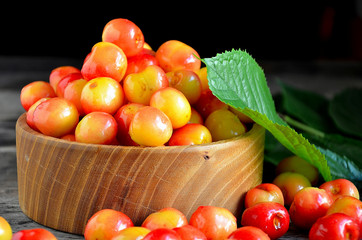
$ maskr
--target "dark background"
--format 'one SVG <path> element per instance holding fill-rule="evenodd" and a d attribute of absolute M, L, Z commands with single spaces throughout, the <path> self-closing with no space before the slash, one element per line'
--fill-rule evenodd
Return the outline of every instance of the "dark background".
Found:
<path fill-rule="evenodd" d="M 170 1 L 166 2 L 146 1 L 124 1 L 110 2 L 97 0 L 85 2 L 56 2 L 52 1 L 37 3 L 32 2 L 24 3 L 19 2 L 11 3 L 10 7 L 3 8 L 1 19 L 1 44 L 0 55 L 11 56 L 50 56 L 83 59 L 94 44 L 101 40 L 101 36 L 104 25 L 113 18 L 127 18 L 137 24 L 143 32 L 146 40 L 155 50 L 165 41 L 173 39 L 180 40 L 191 46 L 198 51 L 201 57 L 213 57 L 216 53 L 235 48 L 245 49 L 257 59 L 286 60 L 344 59 L 353 60 L 362 60 L 362 37 L 361 0 L 343 0 L 325 1 L 321 0 L 307 1 L 230 1 L 210 1 L 206 2 L 190 1 Z"/>

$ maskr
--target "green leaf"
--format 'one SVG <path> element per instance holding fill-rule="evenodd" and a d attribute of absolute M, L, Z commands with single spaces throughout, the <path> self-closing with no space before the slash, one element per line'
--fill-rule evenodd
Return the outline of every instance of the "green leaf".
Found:
<path fill-rule="evenodd" d="M 362 141 L 351 138 L 337 134 L 326 134 L 322 137 L 311 134 L 307 134 L 303 133 L 308 139 L 317 145 L 327 149 L 329 149 L 336 153 L 349 159 L 355 163 L 358 168 L 362 169 L 362 158 L 361 160 L 362 152 Z"/>
<path fill-rule="evenodd" d="M 329 117 L 328 110 L 329 101 L 324 97 L 316 93 L 304 90 L 297 89 L 290 86 L 280 81 L 278 83 L 281 88 L 282 96 L 282 105 L 284 110 L 290 115 L 300 120 L 309 126 L 324 132 L 331 132 L 335 128 Z"/>
<path fill-rule="evenodd" d="M 316 144 L 316 146 L 326 157 L 333 179 L 342 178 L 348 179 L 361 189 L 362 185 L 362 178 L 361 165 L 362 161 L 359 161 L 360 157 L 357 159 L 352 159 L 354 157 L 361 156 L 362 146 L 361 147 L 362 141 L 357 142 L 354 140 L 338 135 L 327 135 L 323 138 L 310 134 L 303 133 L 303 135 Z M 291 152 L 284 147 L 267 131 L 265 142 L 265 152 L 264 156 L 266 161 L 276 165 L 283 159 L 290 156 Z M 314 140 L 318 138 L 318 142 Z M 353 156 L 349 157 L 349 155 Z"/>
<path fill-rule="evenodd" d="M 245 114 L 272 133 L 275 138 L 293 153 L 301 157 L 318 168 L 325 180 L 328 181 L 332 179 L 327 162 L 323 154 L 319 150 L 300 134 L 286 124 L 277 114 L 273 100 L 265 78 L 264 72 L 252 57 L 244 51 L 238 50 L 233 50 L 217 55 L 216 57 L 204 59 L 207 69 L 209 86 L 214 95 L 223 102 L 232 106 Z"/>
<path fill-rule="evenodd" d="M 328 149 L 323 149 L 325 148 L 318 147 L 321 152 L 326 156 L 331 172 L 333 179 L 342 178 L 346 178 L 352 181 L 358 188 L 362 188 L 362 172 L 361 170 L 355 163 L 345 156 L 342 156 Z"/>
<path fill-rule="evenodd" d="M 362 172 L 361 173 L 362 162 L 360 157 L 362 154 L 362 141 L 350 138 L 337 134 L 327 134 L 320 131 L 291 118 L 288 116 L 284 116 L 285 121 L 298 129 L 302 131 L 303 136 L 307 137 L 310 141 L 316 145 L 317 147 L 325 156 L 333 178 L 345 178 L 350 180 L 357 185 L 361 185 L 362 181 L 361 182 Z"/>
<path fill-rule="evenodd" d="M 224 102 L 232 106 L 236 106 L 241 109 L 247 108 L 264 114 L 274 123 L 285 126 L 287 125 L 277 114 L 272 96 L 265 79 L 264 72 L 251 56 L 247 53 L 239 50 L 233 50 L 230 52 L 226 51 L 224 54 L 218 54 L 213 58 L 206 58 L 204 61 L 207 67 L 207 73 L 210 88 L 214 95 Z"/>
<path fill-rule="evenodd" d="M 331 101 L 329 107 L 329 112 L 335 123 L 339 129 L 345 133 L 362 138 L 362 129 L 361 125 L 362 121 L 362 89 L 347 89 L 342 92 L 334 97 Z"/>

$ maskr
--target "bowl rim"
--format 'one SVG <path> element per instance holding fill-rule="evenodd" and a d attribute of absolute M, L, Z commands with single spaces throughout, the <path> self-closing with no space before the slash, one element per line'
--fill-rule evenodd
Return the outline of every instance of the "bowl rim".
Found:
<path fill-rule="evenodd" d="M 252 127 L 245 133 L 235 137 L 229 139 L 216 141 L 214 142 L 202 144 L 193 145 L 169 146 L 134 146 L 112 145 L 106 144 L 84 143 L 74 141 L 70 141 L 59 138 L 54 137 L 45 135 L 33 129 L 27 124 L 26 119 L 26 112 L 21 114 L 17 120 L 16 125 L 16 133 L 20 127 L 27 134 L 43 140 L 48 141 L 51 143 L 59 143 L 67 144 L 80 147 L 94 147 L 98 148 L 100 147 L 104 148 L 129 150 L 134 149 L 140 150 L 151 149 L 155 150 L 158 149 L 164 150 L 187 148 L 191 148 L 191 149 L 195 148 L 199 149 L 203 147 L 208 148 L 215 146 L 219 146 L 247 138 L 259 132 L 263 127 L 256 123 L 252 123 Z"/>

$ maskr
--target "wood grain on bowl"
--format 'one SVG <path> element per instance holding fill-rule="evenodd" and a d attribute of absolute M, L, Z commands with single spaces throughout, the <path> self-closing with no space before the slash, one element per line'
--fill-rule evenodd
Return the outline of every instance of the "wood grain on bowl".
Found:
<path fill-rule="evenodd" d="M 32 219 L 46 226 L 71 233 L 82 234 L 87 220 L 96 212 L 101 209 L 110 208 L 121 211 L 130 217 L 137 226 L 151 213 L 165 207 L 175 207 L 189 217 L 201 205 L 213 205 L 227 208 L 237 216 L 241 213 L 243 195 L 251 188 L 261 183 L 263 162 L 265 129 L 255 123 L 251 130 L 244 135 L 230 140 L 194 146 L 160 147 L 134 147 L 112 146 L 71 142 L 43 135 L 31 129 L 26 123 L 25 113 L 17 120 L 16 129 L 17 163 L 18 173 L 19 203 L 23 212 Z"/>

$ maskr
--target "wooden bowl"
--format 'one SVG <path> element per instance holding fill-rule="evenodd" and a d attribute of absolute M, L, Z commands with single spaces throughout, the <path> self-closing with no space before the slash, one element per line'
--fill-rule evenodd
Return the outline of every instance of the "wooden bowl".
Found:
<path fill-rule="evenodd" d="M 97 211 L 106 208 L 110 208 L 121 211 L 130 217 L 136 225 L 140 225 L 150 213 L 166 207 L 173 207 L 184 213 L 189 219 L 192 213 L 201 205 L 213 205 L 227 208 L 238 217 L 241 213 L 244 194 L 253 187 L 261 183 L 264 151 L 265 129 L 256 124 L 245 135 L 228 140 L 208 144 L 191 146 L 161 147 L 131 147 L 76 143 L 42 135 L 28 127 L 25 113 L 17 120 L 16 128 L 17 166 L 19 198 L 20 207 L 27 216 L 39 223 L 55 229 L 71 233 L 82 234 L 88 219 Z"/>

